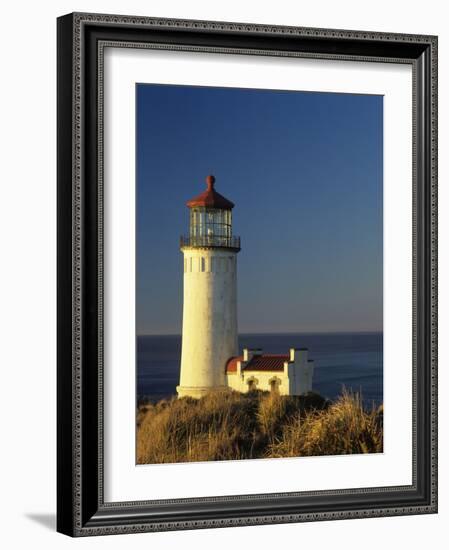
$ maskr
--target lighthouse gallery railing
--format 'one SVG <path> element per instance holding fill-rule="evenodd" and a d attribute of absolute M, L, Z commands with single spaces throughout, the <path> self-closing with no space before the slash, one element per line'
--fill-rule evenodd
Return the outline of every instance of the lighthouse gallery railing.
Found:
<path fill-rule="evenodd" d="M 240 237 L 236 236 L 230 236 L 232 237 L 214 235 L 200 236 L 184 236 L 186 235 L 180 237 L 180 247 L 219 247 L 236 249 L 240 250 Z"/>

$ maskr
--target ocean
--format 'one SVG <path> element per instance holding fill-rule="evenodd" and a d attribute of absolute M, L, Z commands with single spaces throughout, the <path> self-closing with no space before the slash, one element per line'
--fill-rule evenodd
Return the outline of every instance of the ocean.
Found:
<path fill-rule="evenodd" d="M 243 334 L 239 336 L 239 350 L 246 348 L 261 348 L 266 353 L 287 353 L 290 347 L 307 347 L 309 351 L 309 358 L 314 360 L 315 366 L 313 382 L 313 390 L 325 397 L 334 400 L 341 392 L 343 386 L 354 391 L 361 392 L 365 405 L 370 406 L 373 402 L 376 406 L 383 402 L 383 333 L 311 333 L 299 334 L 287 333 L 285 334 Z M 144 396 L 154 401 L 174 395 L 179 381 L 179 375 L 181 351 L 181 335 L 158 336 L 137 336 L 137 396 Z"/>

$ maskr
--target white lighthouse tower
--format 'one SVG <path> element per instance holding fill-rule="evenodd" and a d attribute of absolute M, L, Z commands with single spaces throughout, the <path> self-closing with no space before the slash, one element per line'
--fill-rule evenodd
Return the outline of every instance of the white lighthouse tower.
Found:
<path fill-rule="evenodd" d="M 209 392 L 227 388 L 226 365 L 230 357 L 237 355 L 238 349 L 237 308 L 237 254 L 240 249 L 240 238 L 232 235 L 232 211 L 234 204 L 214 190 L 215 177 L 211 175 L 206 178 L 207 190 L 187 203 L 190 213 L 190 226 L 189 235 L 181 238 L 181 250 L 184 256 L 184 284 L 183 307 L 182 348 L 180 382 L 177 391 L 179 397 L 187 396 L 199 398 Z"/>

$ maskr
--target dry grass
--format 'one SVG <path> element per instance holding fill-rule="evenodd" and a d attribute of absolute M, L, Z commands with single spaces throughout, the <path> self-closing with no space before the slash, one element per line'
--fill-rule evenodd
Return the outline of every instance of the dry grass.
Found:
<path fill-rule="evenodd" d="M 220 393 L 212 393 L 198 400 L 188 398 L 164 400 L 156 404 L 140 404 L 137 411 L 137 463 L 142 464 L 258 458 L 373 452 L 382 451 L 382 424 L 380 411 L 365 412 L 358 396 L 346 393 L 332 405 L 316 394 L 305 396 L 281 396 L 258 391 L 245 394 L 229 391 Z"/>
<path fill-rule="evenodd" d="M 304 417 L 298 415 L 285 425 L 278 440 L 269 446 L 266 453 L 266 457 L 287 457 L 371 453 L 382 452 L 383 446 L 383 407 L 369 411 L 364 410 L 359 395 L 344 391 L 341 397 L 325 411 L 310 411 Z"/>

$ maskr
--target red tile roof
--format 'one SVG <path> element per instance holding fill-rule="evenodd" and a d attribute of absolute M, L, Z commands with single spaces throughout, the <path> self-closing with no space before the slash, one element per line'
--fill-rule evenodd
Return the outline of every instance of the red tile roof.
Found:
<path fill-rule="evenodd" d="M 214 188 L 215 178 L 212 174 L 206 177 L 207 189 L 205 191 L 196 197 L 190 200 L 186 203 L 189 208 L 196 207 L 203 207 L 216 208 L 230 210 L 234 207 L 234 203 L 233 203 L 217 192 L 216 192 Z"/>
<path fill-rule="evenodd" d="M 284 367 L 284 363 L 290 359 L 290 355 L 272 354 L 266 354 L 262 355 L 255 355 L 247 365 L 246 365 L 244 370 L 253 371 L 282 371 Z"/>
<path fill-rule="evenodd" d="M 290 356 L 281 354 L 264 354 L 262 355 L 255 355 L 246 365 L 242 365 L 244 371 L 283 371 L 284 365 L 285 362 L 290 360 Z M 226 372 L 237 372 L 237 361 L 243 361 L 243 356 L 241 355 L 229 359 L 226 365 Z"/>
<path fill-rule="evenodd" d="M 243 356 L 241 354 L 240 356 L 232 357 L 227 361 L 226 366 L 226 372 L 236 372 L 237 370 L 237 362 L 243 360 Z"/>

